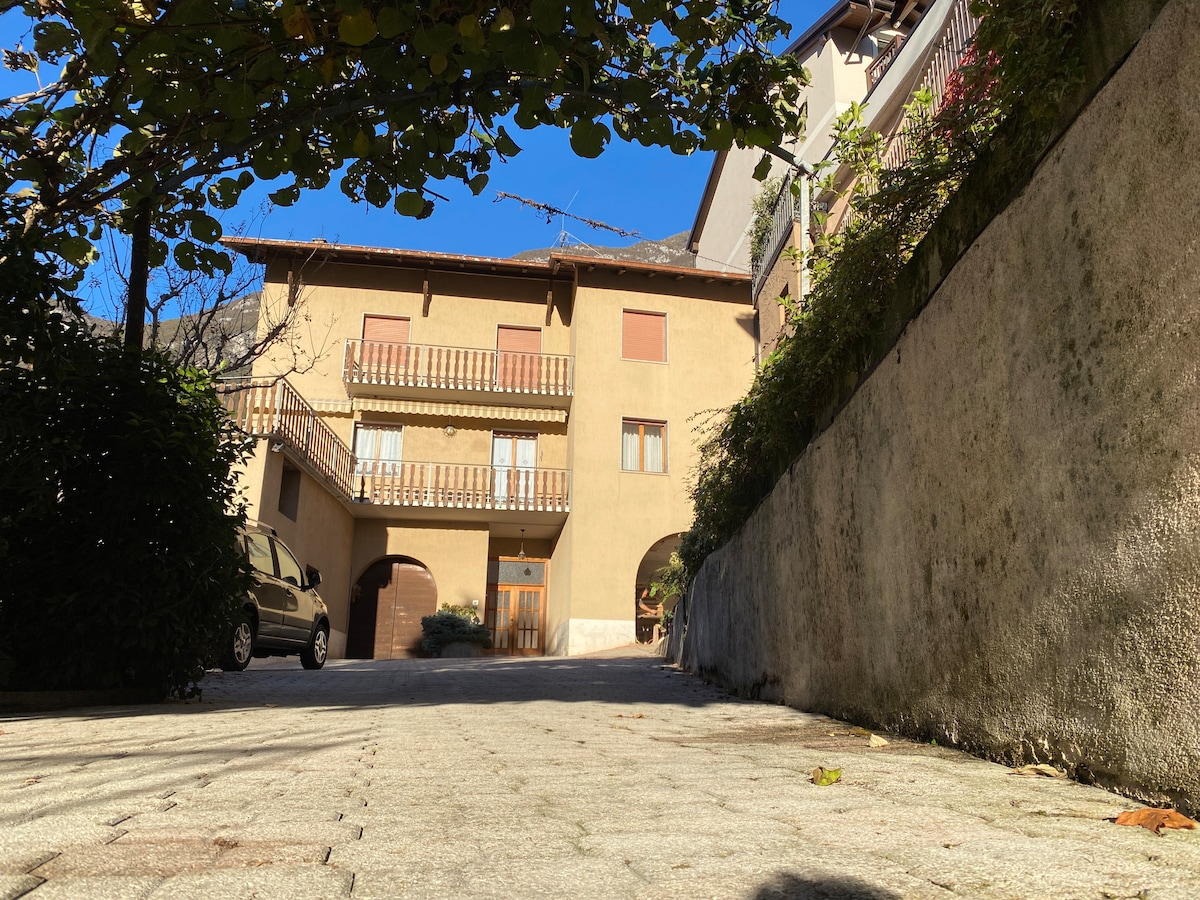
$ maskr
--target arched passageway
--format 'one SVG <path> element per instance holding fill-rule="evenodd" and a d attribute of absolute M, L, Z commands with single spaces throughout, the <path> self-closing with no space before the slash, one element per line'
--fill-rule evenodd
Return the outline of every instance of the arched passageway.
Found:
<path fill-rule="evenodd" d="M 417 560 L 401 556 L 393 556 L 376 561 L 359 578 L 352 593 L 347 639 L 346 657 L 365 659 L 390 659 L 419 655 L 422 635 L 421 618 L 437 611 L 437 588 L 432 576 L 426 567 Z"/>
<path fill-rule="evenodd" d="M 678 598 L 661 594 L 651 597 L 651 588 L 659 574 L 668 564 L 672 555 L 679 547 L 682 535 L 676 532 L 657 541 L 647 551 L 639 565 L 634 587 L 634 607 L 636 638 L 639 642 L 650 642 L 661 636 L 661 631 L 656 631 L 656 627 L 661 625 L 665 614 L 673 610 Z"/>

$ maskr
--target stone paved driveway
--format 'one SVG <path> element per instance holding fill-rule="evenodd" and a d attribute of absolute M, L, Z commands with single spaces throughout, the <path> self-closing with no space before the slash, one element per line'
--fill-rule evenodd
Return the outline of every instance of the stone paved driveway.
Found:
<path fill-rule="evenodd" d="M 635 650 L 625 655 L 580 659 L 333 662 L 322 672 L 304 672 L 296 661 L 256 661 L 246 673 L 210 675 L 201 702 L 100 709 L 0 720 L 0 898 L 541 897 L 736 898 L 1200 898 L 1200 832 L 1152 833 L 1104 821 L 1134 804 L 1102 791 L 1048 778 L 1026 778 L 956 752 L 896 740 L 878 749 L 840 723 L 780 707 L 736 700 Z M 815 765 L 843 767 L 842 783 L 820 788 L 807 780 Z"/>

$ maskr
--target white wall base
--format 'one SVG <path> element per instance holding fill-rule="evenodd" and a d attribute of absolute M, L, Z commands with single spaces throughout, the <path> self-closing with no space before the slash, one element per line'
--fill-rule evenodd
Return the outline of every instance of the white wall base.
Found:
<path fill-rule="evenodd" d="M 345 657 L 347 637 L 346 633 L 332 628 L 329 638 L 329 645 L 328 658 L 333 659 L 340 659 Z"/>
<path fill-rule="evenodd" d="M 630 620 L 592 619 L 570 618 L 568 625 L 568 634 L 565 648 L 557 647 L 558 652 L 570 656 L 580 655 L 629 645 L 636 642 L 635 623 Z"/>

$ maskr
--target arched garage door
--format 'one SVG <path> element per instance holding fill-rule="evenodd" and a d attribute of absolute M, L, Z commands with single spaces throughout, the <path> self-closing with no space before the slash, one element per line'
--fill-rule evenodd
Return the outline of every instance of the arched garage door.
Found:
<path fill-rule="evenodd" d="M 424 566 L 417 561 L 406 557 L 389 557 L 372 564 L 357 582 L 352 601 L 347 641 L 347 656 L 351 658 L 391 659 L 419 655 L 422 635 L 421 618 L 437 611 L 437 590 L 432 576 Z"/>

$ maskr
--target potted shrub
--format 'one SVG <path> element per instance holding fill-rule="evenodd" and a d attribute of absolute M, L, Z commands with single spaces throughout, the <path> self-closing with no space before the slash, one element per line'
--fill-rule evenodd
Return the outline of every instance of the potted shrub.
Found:
<path fill-rule="evenodd" d="M 424 636 L 420 644 L 423 651 L 433 656 L 444 657 L 464 657 L 481 655 L 482 651 L 492 647 L 490 631 L 481 623 L 471 607 L 456 607 L 445 604 L 434 614 L 421 619 Z"/>

